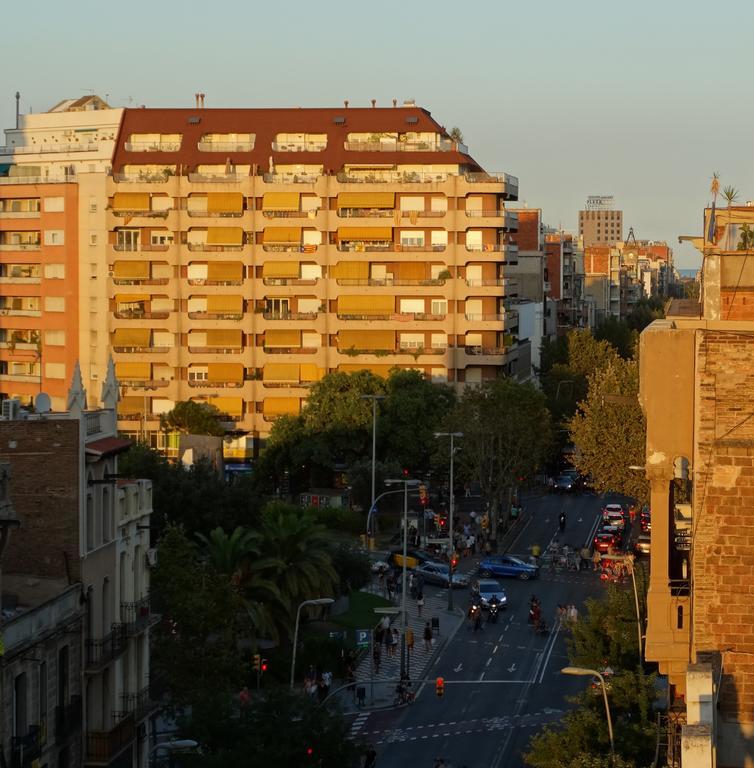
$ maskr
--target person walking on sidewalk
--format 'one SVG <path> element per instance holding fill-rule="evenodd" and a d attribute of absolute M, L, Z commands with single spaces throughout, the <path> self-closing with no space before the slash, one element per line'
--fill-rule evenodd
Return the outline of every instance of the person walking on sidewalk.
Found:
<path fill-rule="evenodd" d="M 413 631 L 410 627 L 406 629 L 405 636 L 406 649 L 409 654 L 413 653 L 414 645 L 414 635 Z"/>
<path fill-rule="evenodd" d="M 417 595 L 417 613 L 420 618 L 422 615 L 422 609 L 424 605 L 424 599 L 423 592 L 419 591 Z"/>
<path fill-rule="evenodd" d="M 363 768 L 376 768 L 376 762 L 377 754 L 374 746 L 370 744 L 367 749 L 365 755 L 364 764 Z"/>
<path fill-rule="evenodd" d="M 425 650 L 429 652 L 432 648 L 432 639 L 433 635 L 431 626 L 430 622 L 426 622 L 423 635 L 424 639 L 425 646 Z"/>

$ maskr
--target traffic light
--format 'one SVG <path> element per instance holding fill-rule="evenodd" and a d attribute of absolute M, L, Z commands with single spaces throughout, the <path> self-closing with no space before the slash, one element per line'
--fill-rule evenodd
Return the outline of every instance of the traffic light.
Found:
<path fill-rule="evenodd" d="M 438 698 L 442 698 L 444 695 L 444 687 L 445 683 L 444 678 L 438 677 L 436 680 L 436 694 Z"/>
<path fill-rule="evenodd" d="M 314 750 L 312 746 L 307 746 L 305 751 L 307 759 L 311 760 L 312 759 L 313 759 L 314 754 Z"/>
<path fill-rule="evenodd" d="M 261 654 L 254 654 L 253 657 L 252 667 L 253 671 L 258 672 L 261 670 Z"/>
<path fill-rule="evenodd" d="M 268 671 L 268 660 L 266 659 L 261 659 L 261 663 L 260 668 L 261 672 L 264 673 Z"/>
<path fill-rule="evenodd" d="M 408 478 L 409 476 L 409 469 L 407 468 L 403 468 L 402 470 L 402 474 L 403 478 Z"/>
<path fill-rule="evenodd" d="M 458 565 L 459 559 L 458 554 L 455 552 L 451 553 L 450 562 L 451 571 L 455 571 Z"/>
<path fill-rule="evenodd" d="M 420 504 L 423 506 L 427 506 L 429 502 L 429 498 L 426 485 L 421 483 L 418 488 Z"/>

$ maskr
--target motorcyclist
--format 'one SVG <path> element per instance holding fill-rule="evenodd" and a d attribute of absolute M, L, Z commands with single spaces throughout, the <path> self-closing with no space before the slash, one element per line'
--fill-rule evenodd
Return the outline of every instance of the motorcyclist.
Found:
<path fill-rule="evenodd" d="M 566 520 L 566 516 L 564 512 L 561 512 L 559 516 L 559 527 L 562 532 L 565 528 Z"/>
<path fill-rule="evenodd" d="M 497 621 L 497 617 L 499 608 L 499 602 L 497 597 L 493 595 L 489 602 L 489 615 L 488 620 L 494 623 Z"/>

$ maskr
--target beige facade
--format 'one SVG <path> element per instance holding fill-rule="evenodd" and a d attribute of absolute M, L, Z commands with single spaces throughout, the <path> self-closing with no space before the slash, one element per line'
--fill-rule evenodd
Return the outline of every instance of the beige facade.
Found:
<path fill-rule="evenodd" d="M 592 196 L 587 200 L 587 204 L 584 210 L 579 211 L 579 236 L 583 238 L 584 247 L 597 246 L 611 246 L 623 240 L 623 211 L 613 209 L 613 198 L 605 196 Z"/>
<path fill-rule="evenodd" d="M 683 723 L 688 714 L 689 727 L 671 732 L 670 747 L 674 754 L 716 754 L 718 766 L 752 765 L 751 743 L 754 736 L 754 617 L 750 591 L 754 578 L 754 525 L 751 506 L 754 495 L 754 433 L 748 403 L 754 393 L 754 312 L 751 307 L 752 283 L 746 267 L 750 251 L 736 249 L 744 223 L 754 224 L 752 210 L 733 210 L 732 215 L 719 211 L 713 239 L 699 238 L 697 243 L 704 256 L 702 303 L 674 300 L 666 319 L 652 324 L 641 334 L 641 402 L 647 418 L 646 472 L 651 484 L 652 532 L 646 658 L 659 663 L 661 673 L 667 674 L 674 691 L 673 721 Z M 700 696 L 693 666 L 699 663 L 712 665 L 703 676 L 710 689 L 707 696 Z M 718 703 L 707 717 L 699 714 L 699 702 L 711 699 Z"/>

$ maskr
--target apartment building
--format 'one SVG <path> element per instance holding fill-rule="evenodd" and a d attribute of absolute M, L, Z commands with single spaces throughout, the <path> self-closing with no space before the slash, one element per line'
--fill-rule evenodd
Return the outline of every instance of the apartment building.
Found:
<path fill-rule="evenodd" d="M 370 370 L 385 377 L 392 366 L 418 369 L 431 380 L 464 386 L 516 370 L 517 314 L 508 304 L 517 295 L 513 272 L 517 249 L 510 239 L 518 219 L 505 208 L 506 201 L 517 199 L 518 181 L 510 175 L 486 173 L 427 111 L 412 105 L 362 109 L 346 106 L 332 109 L 127 109 L 118 134 L 107 192 L 110 339 L 124 396 L 119 406 L 120 426 L 126 433 L 157 432 L 159 416 L 182 399 L 214 403 L 226 417 L 228 430 L 252 436 L 265 435 L 278 415 L 298 413 L 309 386 L 329 371 Z"/>
<path fill-rule="evenodd" d="M 614 208 L 614 200 L 612 196 L 593 195 L 588 197 L 585 208 L 579 212 L 579 235 L 583 238 L 584 246 L 611 246 L 623 240 L 623 212 Z"/>
<path fill-rule="evenodd" d="M 60 746 L 72 741 L 63 765 L 108 766 L 146 766 L 151 722 L 157 708 L 150 684 L 149 632 L 157 617 L 151 612 L 149 594 L 149 520 L 152 506 L 150 481 L 118 478 L 118 456 L 130 443 L 116 434 L 116 411 L 119 389 L 112 363 L 102 389 L 102 408 L 91 409 L 76 365 L 65 412 L 44 411 L 44 398 L 36 398 L 37 413 L 19 412 L 0 422 L 0 460 L 11 467 L 15 511 L 21 524 L 3 555 L 3 592 L 16 591 L 19 604 L 28 608 L 19 618 L 19 628 L 37 608 L 40 614 L 32 629 L 57 616 L 77 629 L 68 637 L 52 632 L 45 653 L 49 660 L 46 671 L 18 672 L 13 680 L 14 701 L 26 733 L 16 733 L 31 759 L 37 759 L 45 733 Z M 61 708 L 55 732 L 50 727 L 53 705 Z M 58 687 L 43 701 L 41 694 L 44 682 Z M 61 666 L 63 644 L 70 647 Z M 46 605 L 39 593 L 48 588 Z"/>
<path fill-rule="evenodd" d="M 41 390 L 50 395 L 55 409 L 64 410 L 67 389 L 76 360 L 80 360 L 87 382 L 103 381 L 108 360 L 107 307 L 107 256 L 105 214 L 106 181 L 122 110 L 110 108 L 95 95 L 79 99 L 63 101 L 45 113 L 19 115 L 16 126 L 5 130 L 5 145 L 0 148 L 0 399 L 15 398 L 26 404 Z"/>
<path fill-rule="evenodd" d="M 652 531 L 646 657 L 659 663 L 661 673 L 667 674 L 675 697 L 670 712 L 669 765 L 750 766 L 754 733 L 754 608 L 751 598 L 754 562 L 754 429 L 750 404 L 754 390 L 754 274 L 747 228 L 754 227 L 754 208 L 735 208 L 717 212 L 715 223 L 710 223 L 711 211 L 705 213 L 705 236 L 692 240 L 703 256 L 702 301 L 673 300 L 665 320 L 656 321 L 641 334 L 640 399 L 647 418 L 646 473 L 651 485 Z"/>

